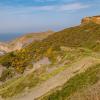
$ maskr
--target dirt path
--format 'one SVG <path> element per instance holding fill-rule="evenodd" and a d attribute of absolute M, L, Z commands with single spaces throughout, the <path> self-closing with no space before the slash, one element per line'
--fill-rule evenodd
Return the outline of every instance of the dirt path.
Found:
<path fill-rule="evenodd" d="M 25 95 L 14 98 L 11 100 L 34 100 L 34 99 L 39 97 L 45 94 L 51 90 L 57 87 L 57 86 L 61 86 L 62 85 L 66 82 L 72 77 L 77 74 L 83 72 L 88 68 L 95 64 L 100 63 L 100 59 L 98 59 L 90 57 L 88 57 L 81 59 L 82 60 L 75 62 L 77 63 L 74 63 L 64 71 L 62 72 L 61 72 L 55 76 L 42 83 L 41 85 L 37 86 L 34 88 L 33 88 L 31 92 Z"/>

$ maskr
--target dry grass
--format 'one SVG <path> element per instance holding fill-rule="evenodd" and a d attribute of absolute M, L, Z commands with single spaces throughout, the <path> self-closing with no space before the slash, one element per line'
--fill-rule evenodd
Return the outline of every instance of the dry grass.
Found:
<path fill-rule="evenodd" d="M 86 88 L 88 89 L 81 90 L 75 93 L 66 100 L 100 100 L 100 80 L 99 82 L 90 87 Z"/>

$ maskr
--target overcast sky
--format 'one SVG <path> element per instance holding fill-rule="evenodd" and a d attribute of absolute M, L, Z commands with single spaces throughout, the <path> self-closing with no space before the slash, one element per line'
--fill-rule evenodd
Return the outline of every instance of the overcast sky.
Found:
<path fill-rule="evenodd" d="M 60 30 L 64 28 L 72 26 L 77 25 L 80 23 L 81 18 L 84 18 L 82 17 L 87 16 L 100 15 L 100 0 L 0 0 L 0 34 L 8 33 L 23 33 L 41 31 L 52 30 L 56 30 L 54 31 Z"/>

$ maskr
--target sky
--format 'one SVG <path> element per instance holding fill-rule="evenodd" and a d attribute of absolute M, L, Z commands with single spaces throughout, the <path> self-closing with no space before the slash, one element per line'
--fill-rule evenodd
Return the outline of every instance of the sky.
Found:
<path fill-rule="evenodd" d="M 20 33 L 37 32 L 51 30 L 58 31 L 63 29 L 67 27 L 74 26 L 79 24 L 81 19 L 86 16 L 89 16 L 100 15 L 100 0 L 0 0 L 0 34 L 8 34 L 12 33 L 13 34 Z"/>

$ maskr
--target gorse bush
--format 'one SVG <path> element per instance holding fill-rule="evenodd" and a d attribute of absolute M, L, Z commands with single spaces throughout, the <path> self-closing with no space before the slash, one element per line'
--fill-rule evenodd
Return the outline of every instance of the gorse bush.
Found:
<path fill-rule="evenodd" d="M 5 81 L 5 80 L 10 78 L 13 77 L 14 73 L 9 69 L 5 69 L 2 73 L 0 79 L 0 81 Z"/>

